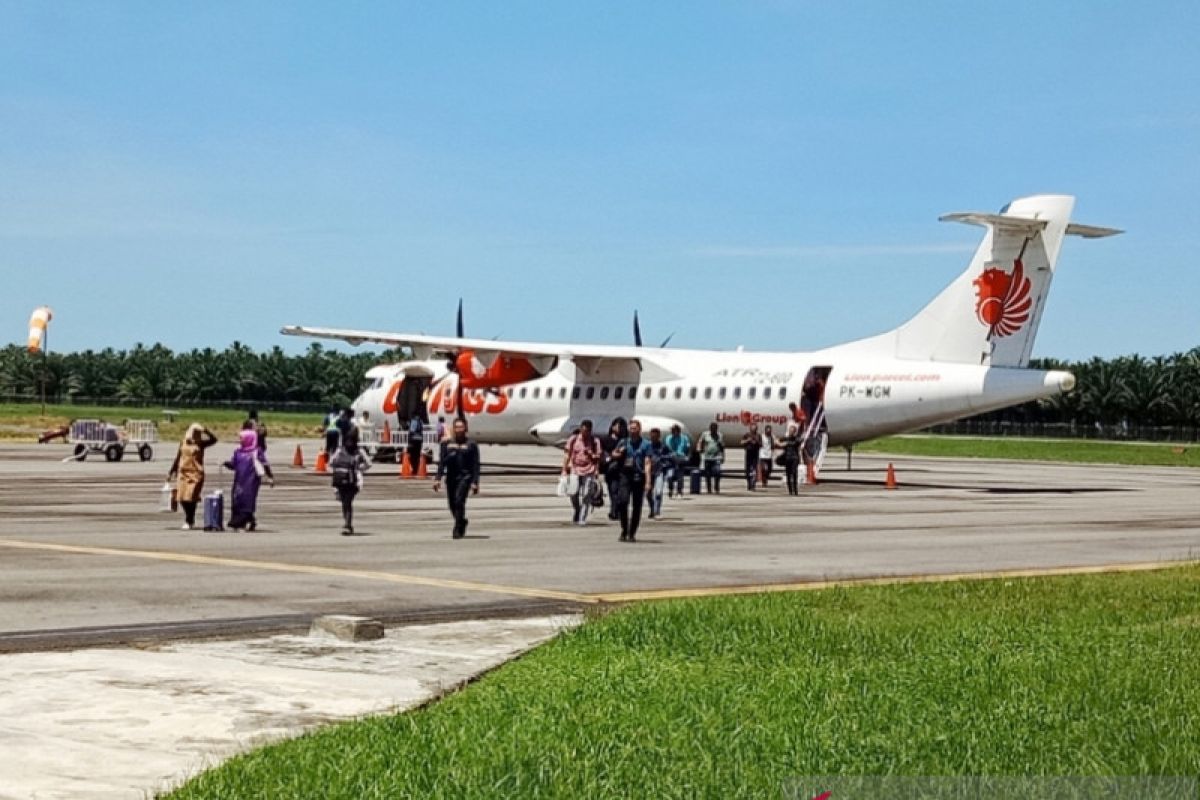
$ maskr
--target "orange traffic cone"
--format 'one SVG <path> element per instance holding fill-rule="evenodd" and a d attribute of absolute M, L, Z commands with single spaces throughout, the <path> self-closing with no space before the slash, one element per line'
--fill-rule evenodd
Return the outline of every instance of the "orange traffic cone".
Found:
<path fill-rule="evenodd" d="M 428 458 L 425 452 L 423 450 L 419 459 L 419 463 L 417 473 L 417 478 L 428 478 Z"/>
<path fill-rule="evenodd" d="M 304 461 L 301 446 L 297 444 L 292 465 L 295 468 L 304 468 Z"/>
<path fill-rule="evenodd" d="M 382 430 L 381 439 L 381 444 L 385 446 L 390 446 L 392 437 L 390 427 L 388 421 L 385 420 Z"/>
<path fill-rule="evenodd" d="M 405 450 L 402 455 L 400 474 L 400 478 L 405 479 L 411 479 L 413 476 L 413 471 L 410 459 L 407 450 Z"/>
<path fill-rule="evenodd" d="M 898 485 L 896 479 L 893 463 L 889 462 L 886 473 L 885 488 L 891 490 L 896 489 Z"/>
<path fill-rule="evenodd" d="M 328 469 L 328 456 L 324 449 L 321 449 L 318 453 L 315 466 L 315 473 L 327 473 Z"/>
<path fill-rule="evenodd" d="M 806 484 L 811 485 L 817 485 L 817 480 L 814 465 L 812 461 L 806 461 Z"/>

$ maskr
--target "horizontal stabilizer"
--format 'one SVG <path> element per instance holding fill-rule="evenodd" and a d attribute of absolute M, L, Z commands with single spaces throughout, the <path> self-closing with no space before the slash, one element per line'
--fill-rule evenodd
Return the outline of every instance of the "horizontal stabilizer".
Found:
<path fill-rule="evenodd" d="M 939 221 L 950 221 L 987 227 L 992 226 L 998 231 L 1033 235 L 1046 227 L 1047 220 L 1009 216 L 980 212 L 958 212 L 944 215 L 939 217 Z"/>
<path fill-rule="evenodd" d="M 1065 232 L 1068 235 L 1076 235 L 1086 238 L 1101 238 L 1121 234 L 1124 230 L 1072 223 L 1066 227 Z"/>

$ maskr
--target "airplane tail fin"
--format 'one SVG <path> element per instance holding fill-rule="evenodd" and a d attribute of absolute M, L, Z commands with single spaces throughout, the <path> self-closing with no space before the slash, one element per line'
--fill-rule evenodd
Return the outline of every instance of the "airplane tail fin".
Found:
<path fill-rule="evenodd" d="M 890 333 L 860 342 L 876 353 L 888 348 L 896 358 L 1017 367 L 1027 367 L 1062 242 L 1066 234 L 1095 238 L 1117 234 L 1121 231 L 1069 223 L 1075 198 L 1064 195 L 1039 195 L 1016 199 L 997 214 L 975 212 L 948 214 L 939 219 L 983 226 L 987 231 L 967 269 L 913 318 Z"/>

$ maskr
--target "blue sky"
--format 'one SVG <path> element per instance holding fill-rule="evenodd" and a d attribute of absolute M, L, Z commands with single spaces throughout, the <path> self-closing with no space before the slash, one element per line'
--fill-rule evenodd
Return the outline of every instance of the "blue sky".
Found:
<path fill-rule="evenodd" d="M 980 230 L 935 221 L 944 211 L 997 209 L 1016 196 L 1041 192 L 1075 193 L 1077 221 L 1127 229 L 1117 239 L 1066 242 L 1034 355 L 1065 358 L 1168 353 L 1200 345 L 1200 273 L 1193 264 L 1200 239 L 1200 3 L 1032 3 L 320 3 L 0 2 L 0 311 L 10 341 L 22 341 L 33 306 L 52 305 L 51 347 L 66 350 L 162 342 L 172 347 L 306 345 L 276 333 L 286 323 L 452 334 L 456 298 L 464 297 L 468 335 L 627 344 L 636 307 L 647 338 L 689 347 L 809 349 L 872 334 L 904 322 L 964 268 Z"/>

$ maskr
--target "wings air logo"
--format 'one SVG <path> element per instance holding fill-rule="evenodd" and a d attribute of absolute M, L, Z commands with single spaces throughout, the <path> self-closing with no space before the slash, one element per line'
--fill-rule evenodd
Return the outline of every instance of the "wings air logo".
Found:
<path fill-rule="evenodd" d="M 1030 280 L 1025 277 L 1022 263 L 1019 257 L 1014 263 L 1014 271 L 1010 274 L 998 268 L 986 269 L 973 283 L 977 291 L 976 313 L 980 322 L 989 327 L 989 336 L 1004 337 L 1018 332 L 1029 319 L 1032 302 L 1030 298 Z"/>

